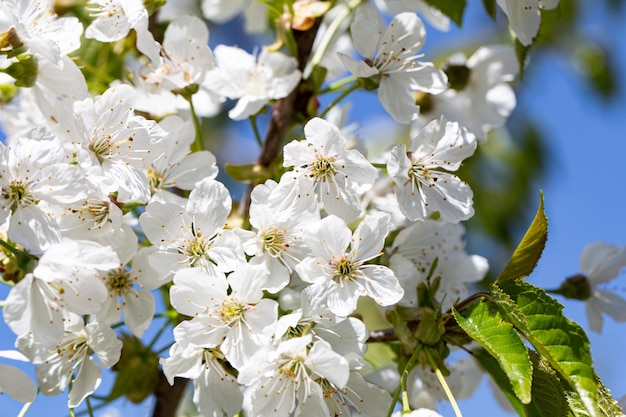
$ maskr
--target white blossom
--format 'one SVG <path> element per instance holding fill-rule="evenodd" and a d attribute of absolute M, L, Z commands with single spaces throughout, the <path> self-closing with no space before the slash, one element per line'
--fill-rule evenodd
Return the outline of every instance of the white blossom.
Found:
<path fill-rule="evenodd" d="M 263 289 L 268 276 L 268 270 L 262 265 L 251 265 L 243 263 L 227 278 L 220 274 L 210 275 L 198 268 L 180 270 L 174 277 L 174 284 L 170 292 L 172 304 L 176 310 L 193 318 L 178 325 L 174 331 L 175 338 L 182 345 L 192 344 L 197 346 L 210 347 L 219 346 L 224 355 L 231 365 L 238 369 L 245 365 L 260 348 L 269 343 L 270 330 L 277 320 L 278 305 L 276 301 L 263 298 Z"/>
<path fill-rule="evenodd" d="M 305 229 L 305 238 L 310 247 L 312 255 L 304 259 L 295 269 L 303 280 L 314 285 L 314 291 L 318 291 L 326 297 L 328 307 L 333 313 L 346 317 L 355 310 L 358 298 L 362 296 L 373 298 L 379 305 L 386 306 L 394 304 L 402 298 L 403 291 L 392 271 L 383 265 L 366 265 L 367 261 L 380 256 L 389 227 L 389 215 L 369 215 L 363 219 L 353 234 L 342 219 L 331 215 Z"/>
<path fill-rule="evenodd" d="M 446 75 L 431 63 L 417 61 L 418 53 L 425 40 L 425 31 L 422 21 L 413 13 L 402 13 L 395 16 L 387 27 L 383 29 L 377 15 L 370 8 L 359 8 L 350 29 L 355 48 L 365 60 L 357 61 L 339 52 L 339 57 L 350 72 L 360 78 L 379 78 L 378 97 L 385 110 L 399 123 L 408 123 L 417 118 L 420 111 L 410 91 L 419 91 L 437 94 L 445 90 L 447 83 Z"/>
<path fill-rule="evenodd" d="M 199 85 L 203 83 L 206 73 L 215 66 L 213 54 L 208 45 L 209 39 L 209 32 L 205 23 L 195 16 L 180 16 L 170 23 L 166 29 L 159 59 L 155 61 L 139 75 L 144 85 L 154 90 L 163 89 L 178 92 L 193 84 Z"/>
<path fill-rule="evenodd" d="M 121 353 L 122 343 L 111 328 L 105 325 L 95 322 L 85 325 L 82 318 L 76 315 L 72 315 L 67 322 L 63 339 L 54 349 L 50 349 L 45 345 L 38 343 L 31 337 L 23 337 L 17 340 L 18 348 L 37 365 L 36 372 L 41 391 L 45 396 L 57 395 L 64 391 L 71 381 L 72 385 L 68 399 L 68 407 L 74 408 L 81 404 L 83 400 L 97 389 L 102 379 L 100 366 L 109 368 L 118 362 Z M 90 355 L 95 354 L 100 362 L 99 366 Z"/>
<path fill-rule="evenodd" d="M 207 73 L 204 86 L 220 96 L 238 100 L 236 106 L 229 111 L 229 117 L 234 120 L 241 120 L 257 114 L 270 100 L 284 98 L 297 86 L 301 78 L 301 73 L 297 68 L 297 61 L 293 58 L 279 52 L 269 52 L 264 49 L 256 57 L 239 48 L 219 45 L 214 50 L 217 67 L 211 71 Z"/>
<path fill-rule="evenodd" d="M 62 142 L 45 127 L 37 127 L 27 132 L 8 146 L 0 143 L 0 225 L 9 219 L 8 238 L 23 246 L 30 252 L 36 255 L 41 254 L 53 244 L 61 241 L 61 235 L 56 220 L 45 207 L 45 203 L 63 205 L 70 204 L 86 197 L 84 189 L 85 183 L 84 175 L 79 168 L 70 164 L 71 158 L 63 148 Z"/>
<path fill-rule="evenodd" d="M 393 148 L 387 167 L 390 176 L 395 182 L 394 188 L 401 210 L 409 220 L 427 218 L 431 213 L 438 212 L 441 219 L 454 223 L 468 219 L 474 215 L 472 190 L 466 183 L 447 171 L 455 171 L 460 167 L 463 160 L 473 154 L 476 148 L 476 138 L 464 128 L 453 122 L 447 122 L 443 117 L 429 123 L 418 135 L 413 137 L 408 152 L 404 144 Z"/>
<path fill-rule="evenodd" d="M 146 55 L 153 61 L 158 61 L 159 53 L 159 45 L 154 39 L 148 27 L 149 23 L 149 17 L 146 8 L 141 0 L 89 0 L 88 10 L 93 20 L 85 31 L 85 37 L 97 40 L 103 42 L 112 42 L 117 41 L 126 37 L 131 29 L 134 29 L 137 37 L 136 42 L 137 49 Z"/>
<path fill-rule="evenodd" d="M 493 128 L 503 125 L 517 104 L 515 94 L 509 83 L 514 80 L 519 70 L 519 66 L 513 48 L 507 45 L 491 45 L 481 47 L 474 52 L 471 57 L 466 60 L 464 56 L 457 54 L 449 59 L 446 69 L 449 73 L 456 73 L 458 86 L 453 85 L 446 91 L 438 95 L 430 97 L 432 108 L 428 115 L 438 117 L 442 115 L 449 121 L 457 122 L 475 135 L 477 139 L 482 140 L 487 132 Z M 416 123 L 426 124 L 421 117 Z M 453 76 L 449 74 L 449 78 L 452 83 Z"/>
<path fill-rule="evenodd" d="M 177 270 L 187 267 L 200 267 L 211 273 L 223 273 L 233 271 L 239 263 L 244 261 L 244 252 L 239 239 L 232 231 L 223 229 L 231 209 L 231 200 L 229 192 L 223 184 L 209 178 L 199 182 L 190 195 L 185 207 L 172 203 L 151 202 L 147 205 L 145 211 L 138 219 L 147 238 L 159 249 L 150 256 L 150 265 L 163 277 L 172 277 Z"/>
<path fill-rule="evenodd" d="M 621 247 L 601 242 L 596 242 L 585 247 L 580 257 L 580 271 L 587 279 L 591 292 L 591 297 L 586 300 L 586 310 L 591 330 L 600 334 L 603 326 L 603 313 L 608 315 L 618 322 L 626 322 L 626 300 L 609 290 L 599 288 L 600 285 L 613 279 L 619 275 L 620 271 L 626 267 L 626 247 Z"/>
<path fill-rule="evenodd" d="M 378 173 L 359 151 L 346 149 L 347 141 L 336 126 L 320 118 L 313 118 L 304 126 L 305 140 L 289 142 L 284 148 L 284 166 L 295 168 L 283 174 L 278 185 L 269 197 L 269 204 L 282 210 L 291 208 L 300 212 L 320 202 L 327 213 L 336 215 L 347 221 L 352 221 L 360 215 L 362 210 L 358 197 L 371 187 Z"/>
<path fill-rule="evenodd" d="M 516 0 L 497 0 L 497 3 L 509 19 L 509 23 L 512 29 L 521 43 L 526 46 L 530 45 L 537 34 L 541 21 L 541 15 L 540 10 L 545 9 L 555 9 L 558 5 L 560 0 L 526 0 L 522 1 Z"/>

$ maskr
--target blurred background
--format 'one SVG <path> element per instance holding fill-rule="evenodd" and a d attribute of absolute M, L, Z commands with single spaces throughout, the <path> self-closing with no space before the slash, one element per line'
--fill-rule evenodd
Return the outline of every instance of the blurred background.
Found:
<path fill-rule="evenodd" d="M 467 223 L 468 252 L 486 257 L 491 265 L 490 278 L 497 276 L 535 214 L 541 189 L 545 196 L 545 208 L 549 221 L 549 237 L 543 256 L 529 281 L 545 288 L 557 288 L 563 280 L 579 271 L 579 256 L 588 243 L 600 241 L 626 246 L 626 5 L 620 0 L 562 0 L 559 8 L 543 13 L 543 23 L 538 42 L 531 50 L 528 66 L 516 91 L 518 104 L 505 130 L 494 131 L 472 159 L 465 164 L 461 177 L 470 183 L 474 192 L 476 217 Z M 440 61 L 452 52 L 463 51 L 469 56 L 480 44 L 510 43 L 505 17 L 499 10 L 494 23 L 478 0 L 468 0 L 462 30 L 452 24 L 449 32 L 443 33 L 427 25 L 427 37 L 424 60 Z M 565 314 L 588 331 L 596 371 L 617 400 L 626 394 L 626 360 L 620 356 L 626 343 L 626 324 L 617 324 L 607 317 L 601 334 L 590 332 L 583 303 L 556 298 L 565 305 Z M 213 138 L 228 138 L 213 144 L 220 147 L 218 161 L 233 163 L 255 162 L 257 149 L 249 125 L 244 122 L 229 124 L 219 118 L 203 125 Z M 376 101 L 375 93 L 360 93 L 347 97 L 352 106 L 347 121 L 358 123 L 360 137 L 375 141 L 378 135 L 389 135 L 392 121 Z M 485 376 L 480 383 L 476 395 L 459 403 L 465 416 L 510 416 L 497 403 Z M 236 44 L 251 51 L 253 47 L 272 40 L 244 36 L 241 30 L 242 18 L 221 27 L 210 25 L 211 48 L 219 43 Z M 151 399 L 137 406 L 122 398 L 110 406 L 94 412 L 99 416 L 150 416 Z M 49 398 L 39 395 L 27 416 L 63 416 L 67 396 Z M 5 395 L 0 395 L 0 416 L 17 416 L 22 406 Z M 13 349 L 14 336 L 3 321 L 0 325 L 0 350 Z M 626 276 L 622 275 L 606 286 L 626 299 Z M 223 169 L 220 179 L 230 184 L 235 200 L 245 188 L 229 180 Z M 113 381 L 109 375 L 97 392 L 104 397 L 108 394 Z M 446 417 L 454 415 L 450 406 L 442 402 L 438 411 Z M 149 341 L 161 323 L 155 323 L 145 337 Z M 8 287 L 1 286 L 0 299 L 6 299 Z M 24 370 L 34 377 L 33 367 L 23 366 Z M 408 133 L 395 128 L 399 138 Z M 168 345 L 166 336 L 157 347 Z"/>

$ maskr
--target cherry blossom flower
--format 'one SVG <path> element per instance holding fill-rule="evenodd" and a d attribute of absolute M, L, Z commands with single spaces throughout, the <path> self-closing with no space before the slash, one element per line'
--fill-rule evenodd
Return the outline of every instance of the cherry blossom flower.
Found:
<path fill-rule="evenodd" d="M 262 265 L 252 265 L 241 263 L 235 271 L 228 276 L 228 282 L 222 274 L 210 275 L 199 269 L 185 269 L 176 273 L 170 295 L 174 309 L 193 318 L 178 325 L 174 331 L 175 339 L 185 346 L 189 344 L 206 347 L 219 347 L 231 365 L 239 370 L 260 348 L 269 343 L 270 330 L 277 320 L 278 304 L 275 300 L 263 298 L 264 285 L 267 280 L 268 270 Z"/>
<path fill-rule="evenodd" d="M 432 109 L 426 114 L 426 119 L 421 118 L 415 123 L 423 126 L 430 115 L 438 117 L 442 115 L 449 121 L 457 122 L 475 135 L 478 140 L 482 140 L 488 131 L 495 127 L 502 126 L 517 104 L 515 94 L 509 83 L 514 80 L 519 68 L 514 49 L 507 45 L 492 45 L 479 47 L 470 58 L 466 60 L 462 54 L 453 55 L 444 69 L 447 73 L 451 87 L 443 93 L 429 98 L 432 104 Z"/>
<path fill-rule="evenodd" d="M 175 272 L 182 268 L 191 267 L 201 267 L 211 274 L 220 274 L 233 271 L 240 262 L 244 262 L 245 256 L 239 238 L 230 230 L 224 230 L 224 226 L 231 209 L 231 200 L 229 192 L 224 185 L 209 178 L 198 183 L 190 195 L 185 207 L 170 203 L 151 202 L 147 205 L 144 213 L 140 216 L 139 221 L 146 236 L 158 249 L 149 257 L 150 265 L 163 277 L 172 277 Z"/>
<path fill-rule="evenodd" d="M 29 131 L 8 146 L 0 143 L 0 225 L 9 219 L 8 238 L 21 245 L 34 255 L 39 255 L 55 243 L 61 242 L 61 235 L 56 220 L 45 207 L 44 203 L 64 205 L 76 202 L 86 197 L 84 189 L 85 183 L 84 173 L 76 166 L 70 165 L 71 159 L 63 147 L 63 143 L 45 127 L 38 127 Z"/>
<path fill-rule="evenodd" d="M 295 267 L 302 280 L 314 285 L 313 291 L 319 291 L 327 300 L 328 307 L 333 313 L 346 317 L 355 310 L 358 297 L 368 296 L 374 299 L 379 305 L 386 306 L 394 304 L 402 298 L 403 291 L 392 271 L 383 265 L 365 265 L 366 261 L 380 256 L 389 227 L 389 216 L 382 214 L 367 216 L 363 219 L 353 234 L 344 221 L 332 214 L 315 224 L 305 228 L 305 239 L 309 244 L 312 254 Z"/>
<path fill-rule="evenodd" d="M 327 213 L 336 215 L 347 221 L 353 221 L 363 212 L 358 197 L 371 187 L 376 178 L 377 171 L 358 151 L 345 149 L 347 141 L 336 126 L 320 118 L 313 118 L 304 126 L 305 140 L 289 142 L 284 148 L 284 166 L 289 167 L 293 166 L 294 170 L 283 174 L 278 185 L 269 197 L 269 204 L 282 210 L 291 208 L 300 212 L 319 202 Z"/>
<path fill-rule="evenodd" d="M 540 9 L 555 9 L 558 5 L 560 0 L 527 0 L 523 1 L 515 0 L 497 0 L 497 3 L 504 12 L 509 20 L 509 24 L 521 43 L 526 46 L 530 45 L 537 34 L 541 21 Z"/>
<path fill-rule="evenodd" d="M 146 8 L 141 0 L 89 0 L 89 5 L 87 9 L 93 19 L 91 23 L 85 31 L 85 37 L 97 40 L 103 42 L 112 42 L 117 41 L 126 37 L 131 29 L 135 30 L 137 37 L 136 41 L 137 49 L 146 55 L 154 62 L 158 61 L 159 53 L 159 45 L 154 39 L 148 28 L 149 22 L 149 17 Z"/>
<path fill-rule="evenodd" d="M 14 46 L 18 46 L 19 50 L 13 50 L 14 55 L 27 52 L 58 66 L 63 66 L 61 58 L 74 51 L 80 47 L 80 37 L 83 31 L 82 23 L 75 17 L 59 17 L 54 11 L 54 2 L 49 0 L 5 0 L 0 5 L 0 34 L 5 34 L 13 39 Z"/>
<path fill-rule="evenodd" d="M 251 195 L 250 216 L 249 220 L 254 232 L 235 228 L 235 232 L 240 238 L 247 254 L 252 256 L 250 262 L 254 264 L 263 263 L 269 270 L 269 278 L 265 289 L 275 294 L 288 284 L 295 267 L 305 256 L 307 251 L 302 238 L 302 227 L 307 224 L 319 219 L 319 212 L 306 210 L 298 216 L 292 216 L 290 212 L 282 212 L 269 204 L 269 197 L 277 185 L 275 181 L 269 180 L 264 184 L 257 185 Z"/>
<path fill-rule="evenodd" d="M 154 90 L 163 89 L 178 92 L 193 84 L 199 85 L 203 83 L 206 73 L 215 66 L 213 54 L 208 45 L 209 39 L 209 32 L 205 23 L 195 16 L 180 16 L 170 23 L 166 29 L 159 59 L 153 62 L 140 76 L 143 85 Z"/>
<path fill-rule="evenodd" d="M 437 94 L 445 90 L 447 83 L 446 75 L 432 64 L 417 61 L 417 54 L 425 39 L 425 31 L 422 21 L 413 13 L 402 13 L 395 16 L 387 27 L 383 29 L 377 15 L 370 8 L 359 8 L 350 29 L 355 48 L 365 60 L 357 61 L 339 52 L 339 57 L 350 72 L 360 78 L 374 78 L 379 80 L 378 97 L 385 110 L 399 123 L 408 123 L 418 118 L 419 109 L 410 91 L 419 91 Z"/>
<path fill-rule="evenodd" d="M 83 400 L 97 389 L 101 382 L 101 367 L 109 368 L 118 362 L 121 353 L 122 343 L 111 328 L 105 325 L 95 322 L 85 325 L 82 318 L 76 315 L 71 315 L 66 323 L 64 336 L 61 342 L 53 349 L 36 342 L 32 337 L 23 337 L 17 340 L 18 347 L 36 366 L 36 375 L 43 395 L 57 395 L 64 391 L 71 382 L 72 386 L 69 393 L 68 407 L 74 408 L 81 404 Z M 100 363 L 100 367 L 91 356 L 96 355 Z"/>
<path fill-rule="evenodd" d="M 464 128 L 453 122 L 447 122 L 443 117 L 429 123 L 418 135 L 413 137 L 408 153 L 405 145 L 394 146 L 387 166 L 389 174 L 395 183 L 394 189 L 402 212 L 410 221 L 428 217 L 431 213 L 438 212 L 441 219 L 454 223 L 473 217 L 473 193 L 469 186 L 454 175 L 445 171 L 455 171 L 460 167 L 463 160 L 473 154 L 476 148 L 476 138 Z"/>
<path fill-rule="evenodd" d="M 151 165 L 147 169 L 147 174 L 152 194 L 151 201 L 184 203 L 182 198 L 171 192 L 174 187 L 183 190 L 192 190 L 196 184 L 206 178 L 213 179 L 217 176 L 218 172 L 215 156 L 209 151 L 204 151 L 189 152 L 195 137 L 195 133 L 192 122 L 184 120 L 178 116 L 169 116 L 160 121 L 159 125 L 168 134 L 164 139 L 164 149 L 162 154 L 152 161 Z"/>
<path fill-rule="evenodd" d="M 463 299 L 469 295 L 468 284 L 474 283 L 483 279 L 488 270 L 488 264 L 486 259 L 478 255 L 468 255 L 464 249 L 465 245 L 462 238 L 465 230 L 462 224 L 452 224 L 444 221 L 426 220 L 420 220 L 399 231 L 389 252 L 391 256 L 389 264 L 404 289 L 404 298 L 398 302 L 401 306 L 418 307 L 416 289 L 419 284 L 425 281 L 436 260 L 436 267 L 433 271 L 433 277 L 441 276 L 441 280 L 436 295 L 442 303 L 442 307 L 445 311 L 459 299 Z"/>
<path fill-rule="evenodd" d="M 585 247 L 580 257 L 580 274 L 568 279 L 568 281 L 574 280 L 574 284 L 582 280 L 587 289 L 585 297 L 574 297 L 585 299 L 587 316 L 591 330 L 597 333 L 601 332 L 603 325 L 603 313 L 608 315 L 618 322 L 626 322 L 626 300 L 614 293 L 598 286 L 617 277 L 622 269 L 626 268 L 626 247 L 621 247 L 601 242 L 596 242 Z"/>
<path fill-rule="evenodd" d="M 263 49 L 258 56 L 254 56 L 239 48 L 222 45 L 218 45 L 214 51 L 217 67 L 207 73 L 204 85 L 216 94 L 238 101 L 235 107 L 229 111 L 229 117 L 234 120 L 242 120 L 256 114 L 272 99 L 278 99 L 286 97 L 297 86 L 301 78 L 301 73 L 297 68 L 297 61 L 293 58 L 279 52 L 269 52 Z"/>
<path fill-rule="evenodd" d="M 43 254 L 33 272 L 11 288 L 3 311 L 5 321 L 18 337 L 31 333 L 34 340 L 43 344 L 56 344 L 63 338 L 64 323 L 69 313 L 82 314 L 94 314 L 99 310 L 107 298 L 107 291 L 104 284 L 98 278 L 98 271 L 107 271 L 119 266 L 120 262 L 116 253 L 109 247 L 85 240 L 73 240 L 64 238 L 61 242 L 53 245 Z"/>
<path fill-rule="evenodd" d="M 150 189 L 146 173 L 152 162 L 162 154 L 165 148 L 164 139 L 167 134 L 156 122 L 133 114 L 134 89 L 127 85 L 117 85 L 106 90 L 104 94 L 94 99 L 89 98 L 74 104 L 74 116 L 71 120 L 67 118 L 58 122 L 67 129 L 66 136 L 68 141 L 78 147 L 77 152 L 78 160 L 86 170 L 91 166 L 101 167 L 103 174 L 117 183 L 117 200 L 121 202 L 135 201 L 140 202 L 147 202 L 150 197 Z"/>
<path fill-rule="evenodd" d="M 211 416 L 221 416 L 225 414 L 230 417 L 239 413 L 242 407 L 243 397 L 240 386 L 233 375 L 226 371 L 223 354 L 217 349 L 213 349 L 188 345 L 183 349 L 179 343 L 174 343 L 170 349 L 168 358 L 162 358 L 160 362 L 170 385 L 174 384 L 174 377 L 180 377 L 192 379 L 194 384 L 194 390 L 193 401 L 202 415 Z"/>
<path fill-rule="evenodd" d="M 311 334 L 279 342 L 278 346 L 261 349 L 239 372 L 238 381 L 245 386 L 243 408 L 245 413 L 253 416 L 270 415 L 290 415 L 297 408 L 304 415 L 327 416 L 331 415 L 324 397 L 324 390 L 319 384 L 326 380 L 337 387 L 345 387 L 349 377 L 348 363 L 345 358 L 333 351 L 327 342 L 319 341 L 312 342 Z"/>

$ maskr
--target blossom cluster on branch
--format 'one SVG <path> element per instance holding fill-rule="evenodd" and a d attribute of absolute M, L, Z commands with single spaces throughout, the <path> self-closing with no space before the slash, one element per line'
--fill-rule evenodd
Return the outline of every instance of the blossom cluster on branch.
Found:
<path fill-rule="evenodd" d="M 480 367 L 470 358 L 448 363 L 449 350 L 468 346 L 472 339 L 482 342 L 457 315 L 468 311 L 486 293 L 472 294 L 472 285 L 487 275 L 488 260 L 465 250 L 463 222 L 474 216 L 473 189 L 456 174 L 494 127 L 503 126 L 516 103 L 512 83 L 521 67 L 511 45 L 480 46 L 469 58 L 459 52 L 439 67 L 421 53 L 427 29 L 416 12 L 443 31 L 451 24 L 443 11 L 423 1 L 202 1 L 202 17 L 180 8 L 188 3 L 129 0 L 95 0 L 62 6 L 51 0 L 0 0 L 0 60 L 3 107 L 0 121 L 7 140 L 0 145 L 0 213 L 3 281 L 12 287 L 2 308 L 4 319 L 16 336 L 16 351 L 5 356 L 35 363 L 38 389 L 46 396 L 69 391 L 68 409 L 77 408 L 99 388 L 103 370 L 124 360 L 126 345 L 118 329 L 122 326 L 140 339 L 158 316 L 167 318 L 174 343 L 158 363 L 170 385 L 178 377 L 193 381 L 193 401 L 203 416 L 380 416 L 392 414 L 402 391 L 402 409 L 410 416 L 435 416 L 434 404 L 442 398 L 443 371 L 457 399 L 471 395 Z M 356 89 L 376 90 L 382 106 L 396 122 L 410 127 L 409 143 L 388 143 L 382 154 L 368 157 L 347 128 L 330 118 L 339 102 Z M 232 121 L 250 120 L 262 149 L 258 164 L 230 167 L 228 172 L 251 186 L 238 202 L 220 179 L 216 149 L 208 149 L 201 123 L 225 110 Z M 623 300 L 592 287 L 615 276 L 626 263 L 625 249 L 612 247 L 613 255 L 586 252 L 581 263 L 593 291 L 589 305 L 595 331 L 600 328 L 602 308 L 618 320 L 626 320 Z M 223 22 L 243 12 L 249 32 L 275 30 L 276 40 L 250 53 L 234 45 L 209 46 L 208 20 Z M 541 8 L 556 8 L 558 1 L 498 1 L 520 42 L 528 46 L 538 31 Z M 387 336 L 396 351 L 399 369 L 375 368 L 365 357 L 368 342 L 386 343 Z M 0 377 L 0 389 L 25 402 L 34 400 L 34 384 L 17 370 L 4 365 L 17 383 L 11 387 Z M 364 310 L 386 317 L 393 333 L 376 339 L 365 324 Z M 122 77 L 108 75 L 92 63 L 101 49 L 118 59 Z M 319 97 L 335 92 L 335 99 L 322 111 Z M 557 292 L 569 296 L 578 286 L 574 279 Z M 258 134 L 257 121 L 268 116 L 266 137 Z M 593 261 L 611 255 L 612 266 L 604 270 Z"/>

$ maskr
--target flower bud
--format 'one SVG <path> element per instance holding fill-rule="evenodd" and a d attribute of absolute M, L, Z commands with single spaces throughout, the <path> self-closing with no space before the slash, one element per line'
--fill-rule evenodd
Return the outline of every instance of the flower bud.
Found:
<path fill-rule="evenodd" d="M 585 275 L 581 274 L 577 274 L 577 275 L 567 278 L 561 285 L 557 292 L 565 297 L 570 299 L 585 300 L 589 299 L 591 296 L 591 287 L 589 281 Z"/>

